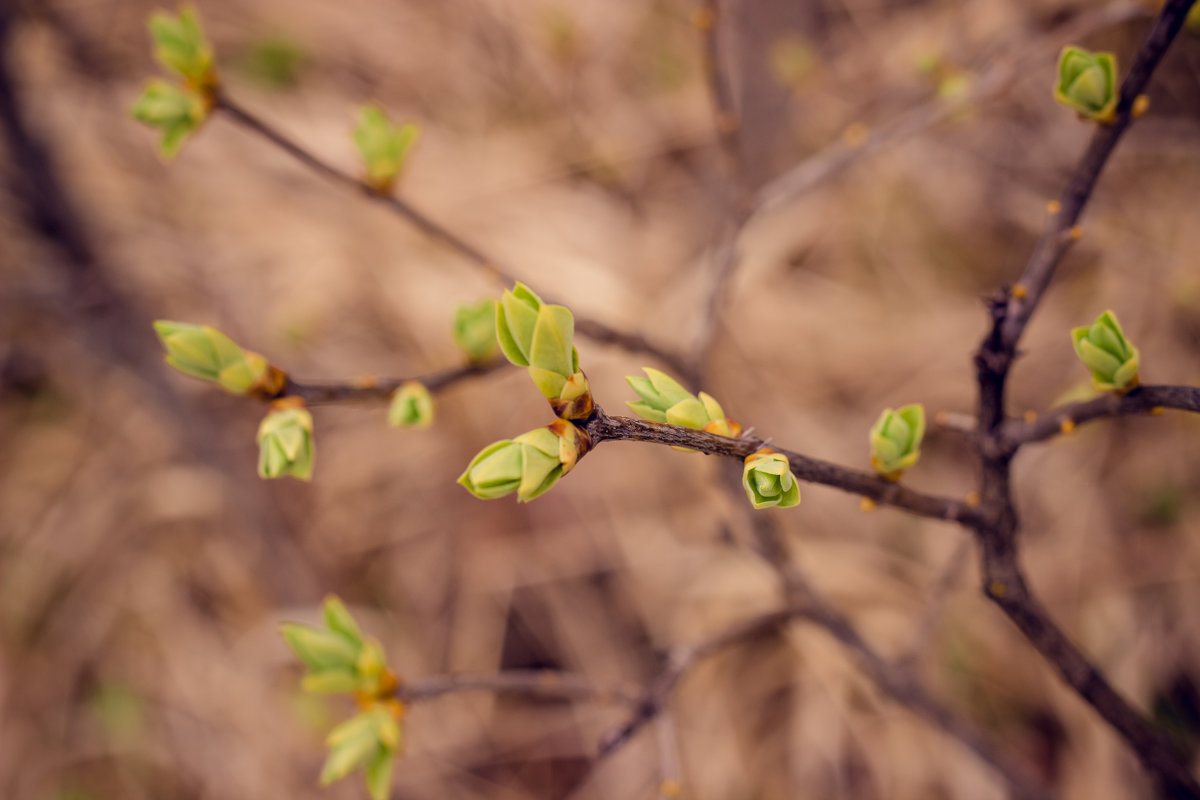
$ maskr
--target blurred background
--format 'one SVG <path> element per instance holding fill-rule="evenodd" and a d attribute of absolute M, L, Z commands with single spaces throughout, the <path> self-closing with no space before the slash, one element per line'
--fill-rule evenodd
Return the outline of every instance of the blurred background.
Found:
<path fill-rule="evenodd" d="M 264 408 L 168 370 L 148 322 L 161 317 L 212 324 L 302 379 L 417 375 L 461 363 L 449 331 L 454 306 L 500 293 L 484 275 L 364 199 L 328 183 L 217 114 L 170 165 L 157 159 L 155 134 L 128 117 L 144 82 L 154 75 L 143 0 L 4 0 L 0 5 L 0 176 L 0 796 L 14 800 L 362 798 L 359 778 L 318 789 L 323 734 L 351 708 L 299 693 L 299 669 L 277 634 L 282 620 L 312 621 L 326 592 L 342 596 L 407 680 L 460 671 L 541 668 L 580 671 L 602 685 L 638 686 L 656 672 L 663 652 L 781 603 L 774 574 L 749 552 L 745 504 L 716 460 L 637 443 L 606 443 L 539 501 L 474 501 L 453 480 L 482 446 L 549 422 L 550 413 L 521 370 L 506 369 L 443 392 L 432 430 L 389 430 L 382 406 L 317 407 L 317 473 L 311 485 L 257 479 L 254 433 Z M 857 141 L 911 110 L 959 99 L 996 73 L 1016 77 L 905 141 L 864 156 L 833 180 L 758 217 L 740 239 L 741 265 L 726 289 L 704 385 L 735 419 L 791 449 L 867 469 L 867 430 L 883 407 L 921 401 L 931 413 L 973 411 L 972 352 L 986 329 L 980 298 L 1016 278 L 1091 129 L 1051 99 L 1055 57 L 1065 43 L 1112 50 L 1127 65 L 1153 9 L 1056 0 L 737 0 L 718 23 L 722 56 L 744 122 L 738 142 L 752 189 L 837 141 Z M 400 193 L 575 311 L 687 352 L 704 329 L 726 187 L 692 4 L 679 0 L 344 0 L 196 0 L 230 95 L 327 160 L 356 173 L 350 134 L 355 106 L 372 101 L 423 131 Z M 887 700 L 824 632 L 800 624 L 714 657 L 684 679 L 669 706 L 676 742 L 659 743 L 650 729 L 594 769 L 596 742 L 624 718 L 620 708 L 464 693 L 411 708 L 396 798 L 655 798 L 661 744 L 675 751 L 687 798 L 1003 798 L 1005 788 L 970 752 Z M 1195 751 L 1200 717 L 1200 418 L 1172 413 L 1099 423 L 1022 451 L 1015 465 L 1028 573 L 1053 615 L 1125 695 Z M 979 591 L 974 554 L 948 573 L 964 531 L 890 510 L 861 514 L 857 497 L 805 485 L 801 507 L 775 515 L 796 561 L 887 657 L 910 654 L 931 691 L 1064 798 L 1154 797 L 1156 791 L 1115 735 L 1060 681 Z M 1120 145 L 1084 218 L 1084 232 L 1028 333 L 1010 384 L 1014 415 L 1090 392 L 1067 332 L 1112 307 L 1141 351 L 1147 383 L 1200 383 L 1200 36 L 1183 34 L 1150 86 L 1151 109 Z M 958 497 L 974 488 L 975 463 L 960 433 L 932 428 L 911 486 Z M 622 379 L 654 361 L 581 338 L 578 349 L 599 403 L 616 414 L 633 395 Z M 1054 32 L 1109 14 L 1079 41 Z"/>

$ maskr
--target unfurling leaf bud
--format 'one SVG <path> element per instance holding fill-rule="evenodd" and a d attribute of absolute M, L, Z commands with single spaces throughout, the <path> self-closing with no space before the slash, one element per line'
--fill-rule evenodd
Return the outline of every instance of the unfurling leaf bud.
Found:
<path fill-rule="evenodd" d="M 869 432 L 871 463 L 877 472 L 890 480 L 898 480 L 902 472 L 916 463 L 920 455 L 920 447 L 925 430 L 925 416 L 923 404 L 910 404 L 895 410 L 886 408 Z"/>
<path fill-rule="evenodd" d="M 325 693 L 355 693 L 365 704 L 391 696 L 397 685 L 397 679 L 387 666 L 385 655 L 378 640 L 365 636 L 343 603 L 334 596 L 328 596 L 323 603 L 323 628 L 289 622 L 282 626 L 282 634 L 291 648 L 309 669 L 301 684 L 306 691 Z"/>
<path fill-rule="evenodd" d="M 259 354 L 243 349 L 221 332 L 209 326 L 159 320 L 154 323 L 155 330 L 167 352 L 166 362 L 187 375 L 215 382 L 231 394 L 273 397 L 280 392 L 286 382 L 286 375 L 271 365 Z"/>
<path fill-rule="evenodd" d="M 174 158 L 186 140 L 207 118 L 208 109 L 202 97 L 191 91 L 179 88 L 161 80 L 154 80 L 148 83 L 143 93 L 131 110 L 131 116 L 152 127 L 163 129 L 159 147 L 163 159 Z"/>
<path fill-rule="evenodd" d="M 457 481 L 473 494 L 482 499 L 494 499 L 517 491 L 519 502 L 528 502 L 549 490 L 561 477 L 572 469 L 580 457 L 591 448 L 591 440 L 582 429 L 563 418 L 546 427 L 533 430 L 514 439 L 495 442 L 476 455 Z"/>
<path fill-rule="evenodd" d="M 791 471 L 787 457 L 768 448 L 762 448 L 744 459 L 743 485 L 755 510 L 772 507 L 787 508 L 800 504 L 800 496 L 798 482 Z"/>
<path fill-rule="evenodd" d="M 178 17 L 163 11 L 152 12 L 148 27 L 155 46 L 155 56 L 165 68 L 181 76 L 191 88 L 202 94 L 209 92 L 218 85 L 213 63 L 213 49 L 206 40 L 195 10 L 191 5 L 180 6 Z"/>
<path fill-rule="evenodd" d="M 647 378 L 627 376 L 626 380 L 639 396 L 641 401 L 627 401 L 627 405 L 642 418 L 651 421 L 704 430 L 710 433 L 733 438 L 740 436 L 742 427 L 736 422 L 726 417 L 721 405 L 711 395 L 701 392 L 697 398 L 671 377 L 656 369 L 643 368 Z"/>
<path fill-rule="evenodd" d="M 313 422 L 311 414 L 304 408 L 287 401 L 295 401 L 299 398 L 289 398 L 284 401 L 277 401 L 274 408 L 261 423 L 257 435 L 260 452 L 258 471 L 259 476 L 267 479 L 288 476 L 307 481 L 311 479 L 314 459 Z"/>
<path fill-rule="evenodd" d="M 1139 350 L 1128 342 L 1114 313 L 1106 309 L 1091 326 L 1074 328 L 1071 333 L 1075 349 L 1081 361 L 1091 370 L 1093 385 L 1098 391 L 1111 391 L 1121 395 L 1135 388 L 1139 382 Z"/>
<path fill-rule="evenodd" d="M 340 670 L 353 671 L 362 644 L 356 642 L 336 631 L 295 623 L 285 623 L 281 629 L 283 637 L 291 648 L 306 666 L 315 672 L 320 673 L 331 670 Z"/>
<path fill-rule="evenodd" d="M 427 388 L 418 381 L 408 381 L 401 385 L 392 395 L 388 415 L 388 423 L 395 427 L 427 427 L 432 424 L 434 413 L 434 400 Z"/>
<path fill-rule="evenodd" d="M 326 740 L 330 753 L 322 770 L 320 780 L 323 786 L 346 776 L 360 767 L 365 767 L 367 787 L 374 800 L 385 800 L 390 779 L 390 763 L 402 745 L 402 731 L 396 718 L 386 706 L 377 704 L 333 729 Z"/>
<path fill-rule="evenodd" d="M 1057 101 L 1073 109 L 1081 116 L 1103 123 L 1112 122 L 1119 97 L 1115 56 L 1110 53 L 1092 53 L 1084 49 L 1068 46 L 1061 53 L 1058 65 L 1058 77 L 1053 96 Z"/>
<path fill-rule="evenodd" d="M 479 363 L 490 359 L 496 352 L 498 348 L 496 333 L 496 301 L 488 298 L 479 303 L 461 305 L 456 308 L 453 323 L 453 336 L 456 343 L 464 352 L 471 363 Z"/>
<path fill-rule="evenodd" d="M 594 408 L 587 379 L 578 366 L 578 354 L 573 344 L 574 320 L 571 311 L 563 306 L 544 303 L 535 293 L 523 284 L 517 283 L 513 290 L 506 290 L 496 309 L 496 334 L 502 352 L 514 364 L 526 367 L 536 386 L 550 402 L 557 415 L 565 419 L 585 419 L 591 415 Z"/>
<path fill-rule="evenodd" d="M 405 164 L 409 152 L 417 139 L 419 131 L 415 124 L 409 123 L 399 126 L 394 125 L 380 108 L 373 106 L 364 106 L 359 110 L 358 123 L 353 132 L 353 140 L 363 161 L 366 175 L 366 182 L 376 191 L 382 194 L 390 193 Z"/>

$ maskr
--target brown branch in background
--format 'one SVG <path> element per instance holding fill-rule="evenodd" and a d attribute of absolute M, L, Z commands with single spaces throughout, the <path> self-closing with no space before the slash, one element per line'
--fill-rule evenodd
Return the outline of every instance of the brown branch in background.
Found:
<path fill-rule="evenodd" d="M 1012 491 L 1011 461 L 1020 444 L 1047 432 L 1046 421 L 1030 423 L 1010 440 L 1005 410 L 1005 387 L 1018 342 L 1070 242 L 1078 236 L 1074 228 L 1092 193 L 1101 172 L 1131 120 L 1131 107 L 1178 31 L 1195 0 L 1168 0 L 1134 59 L 1131 70 L 1122 83 L 1116 118 L 1111 125 L 1100 125 L 1059 202 L 1060 206 L 1042 237 L 1018 285 L 1010 292 L 999 292 L 988 304 L 993 323 L 974 357 L 979 389 L 976 443 L 981 462 L 980 491 L 983 515 L 973 526 L 982 552 L 984 590 L 1071 688 L 1117 731 L 1148 771 L 1155 775 L 1172 796 L 1200 798 L 1200 785 L 1170 738 L 1114 690 L 1100 671 L 1057 626 L 1031 590 L 1019 563 L 1019 520 Z M 1089 413 L 1100 416 L 1115 414 L 1124 402 L 1139 403 L 1136 391 L 1118 402 L 1106 399 L 1069 407 L 1081 420 Z M 1145 387 L 1151 390 L 1141 401 L 1163 389 L 1164 398 L 1177 396 L 1169 387 Z"/>
<path fill-rule="evenodd" d="M 953 522 L 972 527 L 984 521 L 978 510 L 964 501 L 930 495 L 910 489 L 877 475 L 809 457 L 770 443 L 771 448 L 788 457 L 792 471 L 799 480 L 833 487 L 868 498 L 877 503 L 907 510 L 919 516 Z M 597 407 L 597 413 L 586 423 L 586 429 L 595 444 L 609 440 L 630 440 L 684 447 L 710 454 L 742 459 L 769 443 L 752 435 L 733 439 L 689 428 L 622 417 L 611 417 Z"/>
<path fill-rule="evenodd" d="M 581 674 L 535 670 L 513 670 L 495 673 L 475 675 L 445 675 L 402 684 L 395 691 L 396 698 L 407 703 L 424 702 L 447 695 L 478 691 L 515 694 L 539 698 L 581 700 L 601 705 L 612 704 L 635 706 L 641 701 L 638 696 L 619 689 L 609 689 L 598 687 Z"/>
<path fill-rule="evenodd" d="M 215 110 L 225 113 L 229 119 L 267 140 L 311 169 L 336 183 L 355 190 L 406 220 L 425 235 L 450 249 L 484 272 L 492 279 L 507 285 L 516 283 L 518 278 L 477 247 L 398 197 L 376 191 L 368 184 L 321 159 L 230 98 L 223 90 L 218 90 L 215 97 Z M 684 362 L 677 355 L 639 335 L 627 334 L 599 321 L 576 318 L 578 329 L 597 341 L 652 355 L 674 371 L 685 368 Z"/>
<path fill-rule="evenodd" d="M 299 397 L 309 405 L 363 401 L 388 401 L 395 390 L 405 383 L 415 381 L 422 384 L 431 392 L 436 392 L 468 378 L 485 376 L 509 364 L 505 359 L 498 358 L 485 363 L 459 366 L 412 378 L 378 378 L 371 376 L 349 381 L 313 383 L 298 381 L 289 376 L 283 388 L 278 394 L 265 398 L 271 400 L 287 397 Z"/>
<path fill-rule="evenodd" d="M 1010 421 L 1005 424 L 999 439 L 1001 447 L 1014 450 L 1022 445 L 1046 440 L 1073 431 L 1076 426 L 1097 419 L 1129 415 L 1155 413 L 1167 408 L 1200 413 L 1200 388 L 1184 386 L 1144 385 L 1124 395 L 1108 394 L 1089 401 L 1066 404 L 1046 411 L 1031 422 Z"/>

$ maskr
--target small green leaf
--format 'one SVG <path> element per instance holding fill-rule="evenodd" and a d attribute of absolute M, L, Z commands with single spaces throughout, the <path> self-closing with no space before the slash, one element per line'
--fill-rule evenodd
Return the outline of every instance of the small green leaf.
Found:
<path fill-rule="evenodd" d="M 353 669 L 358 656 L 358 649 L 347 637 L 335 632 L 297 623 L 285 623 L 281 629 L 282 635 L 295 654 L 313 671 L 318 672 L 330 669 Z"/>
<path fill-rule="evenodd" d="M 872 466 L 882 475 L 893 480 L 898 479 L 901 472 L 915 464 L 920 454 L 920 447 L 925 431 L 925 414 L 922 404 L 909 404 L 897 410 L 885 409 L 869 432 L 870 453 Z"/>
<path fill-rule="evenodd" d="M 165 159 L 171 159 L 176 155 L 188 137 L 201 126 L 207 115 L 207 108 L 203 99 L 192 91 L 176 87 L 162 80 L 154 80 L 149 83 L 131 110 L 132 116 L 139 121 L 162 130 L 159 150 Z"/>
<path fill-rule="evenodd" d="M 365 106 L 358 111 L 358 122 L 353 133 L 353 139 L 365 168 L 367 180 L 375 189 L 383 193 L 389 193 L 403 169 L 409 152 L 417 140 L 419 131 L 415 124 L 410 123 L 396 127 L 379 107 Z"/>
<path fill-rule="evenodd" d="M 180 6 L 178 15 L 174 16 L 164 11 L 156 11 L 151 14 L 148 26 L 154 45 L 156 58 L 169 70 L 181 76 L 195 89 L 202 91 L 217 84 L 213 64 L 213 50 L 205 38 L 198 15 L 191 5 Z"/>
<path fill-rule="evenodd" d="M 395 757 L 394 752 L 386 749 L 380 749 L 367 764 L 365 770 L 365 780 L 367 789 L 372 800 L 387 800 L 389 793 Z"/>
<path fill-rule="evenodd" d="M 453 323 L 453 334 L 455 342 L 464 352 L 471 363 L 479 363 L 487 360 L 494 356 L 498 348 L 496 328 L 496 301 L 489 298 L 475 304 L 461 305 L 456 308 Z"/>
<path fill-rule="evenodd" d="M 752 505 L 756 510 L 771 507 L 787 508 L 800 504 L 800 497 L 798 483 L 790 470 L 790 465 L 787 457 L 768 448 L 763 448 L 744 459 L 743 484 Z"/>
<path fill-rule="evenodd" d="M 1110 391 L 1120 394 L 1128 392 L 1139 384 L 1139 351 L 1127 339 L 1114 313 L 1107 309 L 1089 326 L 1074 328 L 1070 334 L 1078 357 L 1091 372 L 1093 385 L 1098 391 Z"/>
<path fill-rule="evenodd" d="M 388 418 L 389 424 L 395 427 L 428 427 L 433 424 L 434 410 L 434 399 L 426 387 L 418 381 L 408 381 L 402 385 L 393 393 L 389 407 Z"/>

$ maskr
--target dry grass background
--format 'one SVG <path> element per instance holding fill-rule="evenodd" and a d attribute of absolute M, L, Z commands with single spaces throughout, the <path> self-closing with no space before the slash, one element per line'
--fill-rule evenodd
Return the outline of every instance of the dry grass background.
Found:
<path fill-rule="evenodd" d="M 297 669 L 276 632 L 279 621 L 311 618 L 325 592 L 345 597 L 405 677 L 523 667 L 576 669 L 602 684 L 635 684 L 652 675 L 659 652 L 779 603 L 774 578 L 745 548 L 745 516 L 718 485 L 729 478 L 714 460 L 634 443 L 605 444 L 535 504 L 474 501 L 452 481 L 482 445 L 548 422 L 549 411 L 518 369 L 460 385 L 441 396 L 433 430 L 387 430 L 381 407 L 319 408 L 317 476 L 312 485 L 257 481 L 253 432 L 263 409 L 171 373 L 159 361 L 148 318 L 209 321 L 299 376 L 411 375 L 458 363 L 448 326 L 454 305 L 498 293 L 480 274 L 376 208 L 315 176 L 217 116 L 170 166 L 156 161 L 151 134 L 128 119 L 128 107 L 151 72 L 143 0 L 29 2 L 6 52 L 30 125 L 50 148 L 101 257 L 81 268 L 28 225 L 20 192 L 4 196 L 0 223 L 0 796 L 17 800 L 360 797 L 356 780 L 318 790 L 322 732 L 348 708 L 298 694 Z M 690 5 L 674 0 L 601 2 L 197 0 L 232 93 L 313 150 L 352 171 L 351 107 L 372 100 L 424 130 L 402 193 L 577 311 L 685 348 L 700 330 L 721 181 Z M 979 296 L 1017 276 L 1043 218 L 1090 132 L 1050 98 L 1053 47 L 1001 96 L 855 168 L 747 230 L 706 386 L 741 423 L 815 457 L 866 467 L 866 431 L 882 407 L 920 400 L 930 410 L 971 411 L 974 398 L 970 356 L 985 327 Z M 1053 615 L 1124 693 L 1196 743 L 1200 709 L 1200 419 L 1172 415 L 1098 423 L 1024 452 L 1016 465 L 1027 569 Z M 1004 789 L 970 753 L 882 697 L 824 632 L 802 626 L 713 658 L 684 681 L 671 704 L 687 798 L 1002 798 Z M 1142 351 L 1148 382 L 1200 382 L 1200 136 L 1200 38 L 1183 36 L 1152 85 L 1152 109 L 1121 145 L 1085 218 L 1085 235 L 1030 329 L 1011 385 L 1014 410 L 1041 409 L 1086 385 L 1066 332 L 1112 306 Z M 930 95 L 934 84 L 914 66 L 925 54 L 977 70 L 1089 5 L 1049 1 L 744 3 L 730 20 L 750 176 L 761 182 L 836 138 L 852 121 L 875 125 Z M 1067 798 L 1153 797 L 1133 758 L 980 595 L 973 562 L 956 579 L 917 664 L 936 693 Z M 652 730 L 594 771 L 588 756 L 622 711 L 470 694 L 413 707 L 395 794 L 402 798 L 655 797 L 658 753 Z M 886 510 L 863 516 L 854 497 L 806 486 L 802 507 L 777 514 L 795 557 L 882 652 L 904 654 L 963 530 Z M 973 486 L 971 453 L 955 433 L 932 430 L 913 486 L 961 496 Z M 649 361 L 584 340 L 578 347 L 600 403 L 615 412 L 631 394 L 621 379 Z M 1135 19 L 1086 41 L 1129 55 L 1147 23 Z"/>

